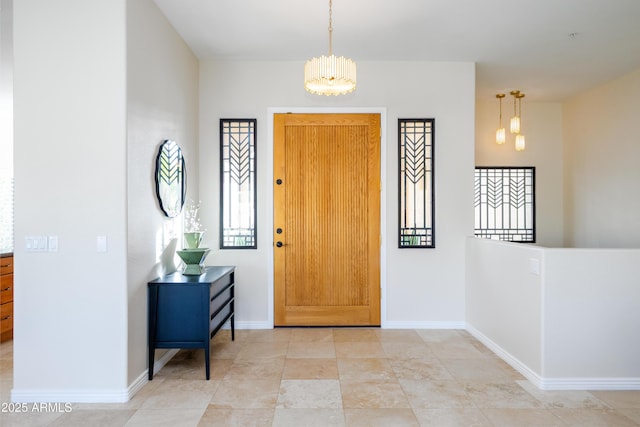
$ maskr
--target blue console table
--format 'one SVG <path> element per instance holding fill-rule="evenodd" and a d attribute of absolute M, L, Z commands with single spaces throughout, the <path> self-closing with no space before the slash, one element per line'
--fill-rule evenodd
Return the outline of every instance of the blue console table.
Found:
<path fill-rule="evenodd" d="M 148 282 L 148 352 L 149 361 L 148 378 L 152 381 L 155 353 L 155 349 L 185 349 L 202 348 L 205 352 L 206 380 L 210 380 L 210 340 L 226 321 L 230 320 L 232 341 L 235 337 L 234 324 L 234 275 L 235 267 L 231 266 L 206 267 L 204 274 L 197 276 L 186 276 L 177 272 Z"/>

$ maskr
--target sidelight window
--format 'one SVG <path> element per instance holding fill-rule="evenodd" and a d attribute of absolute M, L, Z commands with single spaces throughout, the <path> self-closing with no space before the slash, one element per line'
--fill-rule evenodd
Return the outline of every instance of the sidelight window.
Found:
<path fill-rule="evenodd" d="M 434 199 L 434 133 L 435 119 L 398 119 L 399 166 L 399 248 L 435 248 L 434 218 L 435 214 Z"/>
<path fill-rule="evenodd" d="M 221 172 L 220 207 L 221 211 L 220 220 L 220 249 L 257 249 L 256 210 L 257 197 L 256 192 L 256 119 L 220 119 L 220 154 Z"/>

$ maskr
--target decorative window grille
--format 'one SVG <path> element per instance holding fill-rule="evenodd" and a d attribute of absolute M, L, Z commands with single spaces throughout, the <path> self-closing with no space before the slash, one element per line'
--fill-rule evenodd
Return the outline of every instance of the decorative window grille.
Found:
<path fill-rule="evenodd" d="M 257 249 L 256 208 L 257 204 L 256 185 L 256 119 L 220 119 L 221 172 L 221 212 L 220 249 Z"/>
<path fill-rule="evenodd" d="M 434 220 L 435 215 L 434 198 L 434 133 L 435 119 L 398 119 L 399 163 L 399 248 L 435 248 Z"/>
<path fill-rule="evenodd" d="M 535 167 L 475 167 L 475 236 L 484 238 L 517 242 L 535 242 Z"/>

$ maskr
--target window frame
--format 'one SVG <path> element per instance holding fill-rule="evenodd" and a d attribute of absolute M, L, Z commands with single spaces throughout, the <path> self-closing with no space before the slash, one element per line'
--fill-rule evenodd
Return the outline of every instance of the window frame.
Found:
<path fill-rule="evenodd" d="M 536 221 L 536 167 L 532 166 L 476 166 L 474 170 L 474 237 L 518 243 L 536 243 L 537 238 Z M 525 210 L 525 227 L 521 228 L 493 228 L 495 229 L 482 228 L 482 220 L 477 219 L 478 205 L 482 203 L 483 192 L 477 176 L 479 169 L 488 171 L 493 170 L 501 170 L 505 171 L 522 170 L 530 172 L 530 177 L 531 183 L 529 192 L 527 192 L 526 180 L 527 176 L 523 176 L 524 182 L 524 204 L 527 204 L 526 199 L 530 196 L 530 214 L 531 228 L 526 228 L 526 207 Z M 522 239 L 504 238 L 506 234 L 513 235 L 530 235 L 531 239 Z M 506 202 L 501 201 L 501 206 L 505 204 L 511 209 L 518 209 L 510 204 L 512 198 Z M 483 230 L 501 230 L 501 233 L 495 232 L 483 232 Z M 504 190 L 505 186 L 503 183 L 501 193 L 504 199 Z M 487 194 L 489 190 L 486 188 L 484 194 Z M 476 228 L 477 223 L 481 228 Z M 508 192 L 511 194 L 511 187 Z"/>
<path fill-rule="evenodd" d="M 436 214 L 435 205 L 435 118 L 398 118 L 398 248 L 402 249 L 419 248 L 433 249 L 436 247 L 435 218 Z M 429 132 L 425 133 L 424 150 L 420 160 L 424 162 L 423 169 L 425 185 L 422 194 L 423 211 L 421 213 L 424 217 L 424 227 L 417 227 L 414 219 L 414 227 L 407 227 L 406 220 L 406 205 L 407 186 L 406 167 L 407 163 L 406 158 L 404 124 L 408 123 L 417 123 L 428 124 Z M 402 232 L 412 228 L 415 236 L 421 241 L 423 234 L 417 234 L 418 229 L 423 229 L 425 242 L 411 242 L 410 236 Z M 419 165 L 419 161 L 415 163 L 411 166 L 415 168 Z M 413 186 L 418 186 L 414 181 Z M 426 140 L 429 135 L 429 141 Z"/>
<path fill-rule="evenodd" d="M 257 119 L 253 118 L 220 118 L 220 138 L 219 142 L 220 156 L 220 216 L 219 223 L 220 227 L 219 244 L 220 249 L 258 249 L 258 229 L 257 224 L 258 220 L 257 197 Z M 249 142 L 250 146 L 248 154 L 248 161 L 250 186 L 252 194 L 252 218 L 253 222 L 252 232 L 253 244 L 249 245 L 235 245 L 225 244 L 225 209 L 226 205 L 225 178 L 225 174 L 229 172 L 225 168 L 225 135 L 226 125 L 231 123 L 244 124 L 248 124 L 251 131 L 249 137 L 251 141 Z"/>

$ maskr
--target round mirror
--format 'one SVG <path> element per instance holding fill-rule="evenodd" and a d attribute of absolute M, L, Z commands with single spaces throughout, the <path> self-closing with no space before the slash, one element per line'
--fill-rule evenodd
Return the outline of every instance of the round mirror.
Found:
<path fill-rule="evenodd" d="M 156 161 L 156 172 L 155 176 L 157 197 L 159 202 L 160 207 L 166 216 L 172 218 L 180 214 L 185 201 L 186 193 L 186 175 L 185 162 L 180 147 L 175 141 L 169 140 L 165 140 L 160 146 Z"/>

